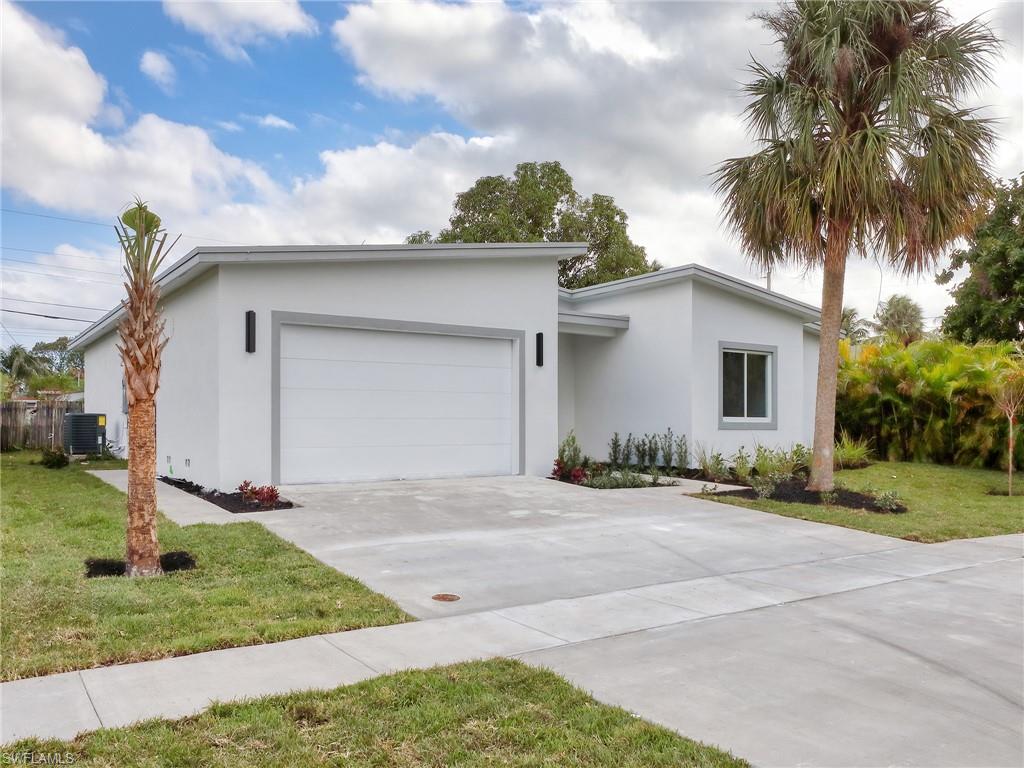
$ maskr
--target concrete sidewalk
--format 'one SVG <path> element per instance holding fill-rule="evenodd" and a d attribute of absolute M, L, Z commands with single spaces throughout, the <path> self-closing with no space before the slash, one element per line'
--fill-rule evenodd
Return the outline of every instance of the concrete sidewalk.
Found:
<path fill-rule="evenodd" d="M 178 525 L 190 525 L 200 523 L 223 524 L 246 521 L 247 514 L 234 514 L 214 504 L 161 481 L 156 481 L 157 505 L 160 512 Z M 88 473 L 108 483 L 123 492 L 127 492 L 128 470 L 87 470 Z"/>
<path fill-rule="evenodd" d="M 874 587 L 915 582 L 918 578 L 948 575 L 948 580 L 969 580 L 975 569 L 1016 567 L 1020 563 L 1019 538 L 1005 537 L 984 542 L 952 542 L 928 552 L 893 550 L 707 578 L 701 578 L 398 625 L 316 636 L 278 643 L 215 651 L 154 661 L 106 667 L 9 682 L 0 685 L 0 742 L 31 736 L 69 738 L 81 731 L 125 725 L 153 717 L 175 718 L 199 712 L 213 702 L 351 684 L 386 672 L 501 656 L 513 656 L 560 671 L 603 699 L 678 728 L 680 724 L 663 715 L 676 697 L 674 686 L 663 692 L 653 678 L 640 690 L 629 684 L 623 692 L 602 682 L 612 670 L 631 668 L 636 679 L 676 674 L 681 660 L 678 649 L 685 647 L 691 664 L 700 649 L 684 638 L 703 636 L 708 622 L 741 615 L 750 626 L 737 634 L 734 641 L 758 635 L 761 621 L 785 633 L 788 614 L 763 614 L 768 609 L 794 610 L 806 625 L 806 605 L 845 594 L 863 594 L 868 602 Z M 665 632 L 684 633 L 666 647 L 668 655 L 630 652 L 628 658 L 618 658 L 618 644 L 665 636 Z M 733 674 L 734 657 L 727 661 L 708 659 L 705 671 L 713 675 Z M 697 698 L 693 705 L 717 723 L 719 718 Z M 700 728 L 682 728 L 681 733 L 696 738 L 707 738 Z M 727 646 L 724 638 L 704 647 L 711 653 Z M 759 686 L 758 697 L 774 697 L 773 687 Z M 731 749 L 737 747 L 733 738 L 710 739 Z"/>

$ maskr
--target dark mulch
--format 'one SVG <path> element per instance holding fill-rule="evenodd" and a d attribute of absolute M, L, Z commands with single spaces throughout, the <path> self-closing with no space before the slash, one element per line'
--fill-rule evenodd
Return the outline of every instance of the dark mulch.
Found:
<path fill-rule="evenodd" d="M 245 499 L 240 492 L 225 493 L 215 490 L 209 490 L 198 484 L 184 479 L 162 476 L 158 478 L 163 482 L 178 488 L 214 504 L 232 513 L 247 513 L 283 509 L 291 509 L 295 506 L 292 502 L 282 498 L 275 504 L 270 506 L 261 506 L 258 502 Z"/>
<path fill-rule="evenodd" d="M 825 505 L 820 492 L 806 490 L 806 479 L 794 478 L 779 483 L 770 497 L 771 500 L 816 505 Z M 893 513 L 903 513 L 907 511 L 906 506 L 902 505 L 895 509 L 885 509 L 877 505 L 874 495 L 838 487 L 835 491 L 835 499 L 831 502 L 833 506 L 840 506 L 848 508 L 888 514 Z M 754 489 L 743 489 L 741 490 L 718 492 L 717 496 L 731 496 L 749 499 L 758 499 Z"/>
<path fill-rule="evenodd" d="M 124 560 L 100 558 L 90 558 L 85 561 L 87 578 L 118 576 L 125 576 L 126 564 Z M 162 554 L 160 558 L 161 569 L 166 573 L 177 571 L 194 569 L 197 565 L 194 557 L 186 551 L 175 551 Z"/>

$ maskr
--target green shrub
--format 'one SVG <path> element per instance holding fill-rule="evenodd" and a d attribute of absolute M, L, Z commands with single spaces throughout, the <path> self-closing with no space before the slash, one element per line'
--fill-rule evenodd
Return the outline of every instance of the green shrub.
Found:
<path fill-rule="evenodd" d="M 753 489 L 756 495 L 759 499 L 769 499 L 775 491 L 776 487 L 774 476 L 770 475 L 763 475 L 752 476 L 750 482 Z"/>
<path fill-rule="evenodd" d="M 675 447 L 676 443 L 672 429 L 669 427 L 666 432 L 659 436 L 659 440 L 663 464 L 667 472 L 670 471 L 674 466 Z"/>
<path fill-rule="evenodd" d="M 721 453 L 706 448 L 702 443 L 698 442 L 695 447 L 697 464 L 704 477 L 716 483 L 720 483 L 730 479 L 730 474 L 725 461 Z"/>
<path fill-rule="evenodd" d="M 636 442 L 632 434 L 629 432 L 623 445 L 623 450 L 622 467 L 628 467 L 632 466 L 634 457 L 636 450 Z"/>
<path fill-rule="evenodd" d="M 623 445 L 618 432 L 615 432 L 609 443 L 609 455 L 608 453 L 609 465 L 613 468 L 617 468 L 623 465 Z"/>
<path fill-rule="evenodd" d="M 853 439 L 844 428 L 834 449 L 834 464 L 836 469 L 853 469 L 867 467 L 871 462 L 871 450 L 869 442 L 866 438 Z"/>
<path fill-rule="evenodd" d="M 587 477 L 585 466 L 589 461 L 583 454 L 573 431 L 570 432 L 560 445 L 552 473 L 553 478 L 578 484 L 582 483 Z"/>
<path fill-rule="evenodd" d="M 681 473 L 686 471 L 689 467 L 689 450 L 688 441 L 685 434 L 679 436 L 675 441 L 675 448 L 674 452 L 675 466 L 679 469 Z"/>
<path fill-rule="evenodd" d="M 966 345 L 948 340 L 927 339 L 905 346 L 894 344 L 849 346 L 845 341 L 840 344 L 841 359 L 837 395 L 837 423 L 854 440 L 867 440 L 878 456 L 894 460 L 908 460 L 1003 468 L 1009 463 L 1008 447 L 1009 423 L 995 405 L 992 395 L 992 384 L 1016 353 L 1012 343 Z M 1018 440 L 1014 452 L 1017 465 L 1024 464 L 1024 439 Z"/>
<path fill-rule="evenodd" d="M 742 445 L 733 458 L 733 471 L 737 480 L 745 484 L 749 483 L 752 470 L 751 458 Z"/>
<path fill-rule="evenodd" d="M 65 452 L 60 448 L 50 449 L 43 448 L 42 455 L 40 463 L 45 467 L 52 469 L 59 469 L 68 466 L 69 462 L 69 458 Z"/>
<path fill-rule="evenodd" d="M 660 449 L 660 437 L 656 434 L 649 435 L 645 433 L 644 440 L 646 447 L 646 452 L 643 463 L 649 468 L 653 470 L 658 466 L 658 460 Z"/>
<path fill-rule="evenodd" d="M 583 485 L 597 489 L 609 489 L 649 487 L 657 484 L 657 477 L 653 481 L 642 475 L 627 469 L 610 470 L 599 473 L 595 472 L 584 481 Z"/>
<path fill-rule="evenodd" d="M 898 492 L 893 490 L 878 493 L 875 497 L 875 504 L 881 509 L 887 512 L 896 512 L 900 510 L 904 507 L 904 501 Z"/>

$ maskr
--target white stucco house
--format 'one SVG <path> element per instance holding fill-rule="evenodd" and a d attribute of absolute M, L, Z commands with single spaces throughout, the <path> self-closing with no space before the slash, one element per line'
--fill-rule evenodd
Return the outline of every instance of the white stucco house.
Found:
<path fill-rule="evenodd" d="M 158 472 L 186 478 L 211 488 L 232 489 L 241 481 L 293 483 L 512 474 L 547 475 L 561 437 L 574 429 L 586 452 L 603 459 L 611 433 L 674 431 L 729 455 L 740 445 L 810 442 L 817 357 L 816 308 L 700 266 L 689 265 L 573 291 L 557 288 L 557 260 L 585 253 L 584 243 L 197 248 L 169 267 L 159 279 L 170 341 L 165 349 L 157 403 Z M 85 409 L 107 414 L 107 436 L 117 449 L 127 450 L 126 408 L 115 335 L 121 309 L 114 309 L 73 341 L 85 353 Z"/>

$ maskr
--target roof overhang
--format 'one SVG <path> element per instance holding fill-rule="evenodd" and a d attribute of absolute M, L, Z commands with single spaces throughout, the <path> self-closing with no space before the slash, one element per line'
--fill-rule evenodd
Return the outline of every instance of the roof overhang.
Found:
<path fill-rule="evenodd" d="M 558 331 L 565 334 L 610 337 L 616 335 L 629 328 L 629 315 L 613 315 L 560 310 L 558 314 Z"/>
<path fill-rule="evenodd" d="M 697 264 L 689 264 L 681 266 L 662 269 L 658 271 L 578 289 L 560 291 L 560 299 L 573 303 L 585 302 L 590 299 L 650 288 L 687 280 L 696 280 L 732 294 L 742 296 L 793 314 L 812 324 L 820 320 L 820 312 L 818 308 L 753 284 Z"/>
<path fill-rule="evenodd" d="M 552 258 L 558 261 L 585 255 L 588 248 L 587 243 L 473 243 L 439 244 L 273 246 L 250 247 L 234 246 L 197 247 L 163 271 L 155 280 L 163 296 L 169 295 L 213 268 L 221 265 L 250 263 L 271 264 L 357 263 L 381 261 L 435 261 Z M 112 309 L 73 339 L 69 346 L 73 349 L 85 347 L 115 328 L 124 309 L 119 306 Z"/>

